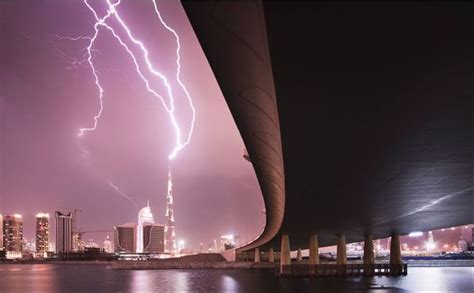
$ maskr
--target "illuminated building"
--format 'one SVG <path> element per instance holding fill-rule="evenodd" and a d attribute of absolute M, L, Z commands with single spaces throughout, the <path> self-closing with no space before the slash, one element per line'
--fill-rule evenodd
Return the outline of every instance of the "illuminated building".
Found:
<path fill-rule="evenodd" d="M 168 186 L 166 200 L 167 200 L 166 211 L 165 239 L 165 251 L 168 253 L 175 254 L 176 252 L 175 227 L 174 215 L 173 204 L 172 183 L 171 170 L 168 175 Z"/>
<path fill-rule="evenodd" d="M 185 241 L 181 239 L 182 240 L 178 240 L 177 243 L 177 252 L 180 254 L 182 254 L 185 248 Z"/>
<path fill-rule="evenodd" d="M 49 214 L 45 213 L 38 213 L 36 216 L 36 253 L 41 256 L 45 256 L 47 254 L 49 247 Z"/>
<path fill-rule="evenodd" d="M 25 238 L 27 237 L 23 237 L 22 246 L 22 253 L 23 255 L 28 254 L 32 254 L 36 252 L 36 245 L 34 241 L 29 241 Z"/>
<path fill-rule="evenodd" d="M 461 234 L 460 240 L 458 242 L 458 246 L 459 252 L 467 252 L 468 250 L 468 244 L 467 242 Z"/>
<path fill-rule="evenodd" d="M 433 252 L 436 248 L 436 244 L 435 244 L 433 235 L 432 231 L 429 231 L 428 234 L 428 240 L 425 245 L 427 251 L 429 252 Z"/>
<path fill-rule="evenodd" d="M 155 224 L 149 224 L 143 226 L 143 235 L 144 251 L 142 252 L 155 254 L 158 253 L 165 253 L 164 238 L 164 226 Z"/>
<path fill-rule="evenodd" d="M 138 214 L 138 225 L 131 223 L 114 227 L 114 247 L 116 253 L 136 253 L 159 254 L 165 252 L 165 227 L 154 223 L 154 218 L 148 203 L 147 206 L 141 209 Z M 104 240 L 104 250 L 106 245 Z"/>
<path fill-rule="evenodd" d="M 144 226 L 147 225 L 153 225 L 154 223 L 153 215 L 150 208 L 148 203 L 146 207 L 142 208 L 139 212 L 138 217 L 137 236 L 136 241 L 136 252 L 139 253 L 143 253 L 144 251 Z"/>
<path fill-rule="evenodd" d="M 222 235 L 220 239 L 220 251 L 222 252 L 230 249 L 235 248 L 235 240 L 234 235 Z"/>
<path fill-rule="evenodd" d="M 108 234 L 107 233 L 106 238 L 103 243 L 103 248 L 106 253 L 113 253 L 114 251 L 113 247 L 112 242 L 110 239 Z"/>
<path fill-rule="evenodd" d="M 7 254 L 7 258 L 12 258 L 21 257 L 23 237 L 23 223 L 22 216 L 18 214 L 13 215 L 8 215 L 4 216 L 3 221 L 4 248 Z"/>
<path fill-rule="evenodd" d="M 136 250 L 136 232 L 135 234 L 136 224 L 124 224 L 126 225 L 114 226 L 114 247 L 116 253 L 134 253 Z"/>
<path fill-rule="evenodd" d="M 64 214 L 60 212 L 56 211 L 55 215 L 56 223 L 56 253 L 60 254 L 61 253 L 68 253 L 73 251 L 73 230 L 72 232 L 73 226 L 73 217 L 72 213 Z"/>
<path fill-rule="evenodd" d="M 99 246 L 95 241 L 94 243 L 93 239 L 89 239 L 87 243 L 85 244 L 85 248 L 99 248 Z"/>
<path fill-rule="evenodd" d="M 4 243 L 2 242 L 4 242 L 3 231 L 4 227 L 3 229 L 3 216 L 4 215 L 0 214 L 0 251 L 3 251 L 4 247 Z"/>

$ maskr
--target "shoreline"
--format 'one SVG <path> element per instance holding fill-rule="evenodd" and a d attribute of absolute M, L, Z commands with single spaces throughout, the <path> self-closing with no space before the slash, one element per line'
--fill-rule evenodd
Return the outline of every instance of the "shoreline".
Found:
<path fill-rule="evenodd" d="M 59 261 L 53 260 L 55 261 L 4 261 L 0 262 L 0 265 L 13 265 L 17 264 L 22 265 L 47 264 L 55 264 L 53 265 L 62 264 L 69 264 L 73 265 L 76 264 L 101 265 L 111 265 L 113 261 Z"/>
<path fill-rule="evenodd" d="M 62 265 L 98 265 L 111 266 L 113 270 L 156 269 L 274 269 L 280 264 L 277 262 L 273 263 L 265 262 L 251 262 L 237 261 L 233 262 L 221 261 L 199 261 L 195 262 L 171 261 L 108 261 L 99 260 L 95 261 L 68 261 L 52 260 L 50 261 L 0 261 L 0 266 L 5 265 L 35 265 L 39 264 Z M 408 261 L 404 262 L 410 267 L 474 267 L 474 260 L 471 259 L 467 260 L 442 260 L 426 260 Z"/>

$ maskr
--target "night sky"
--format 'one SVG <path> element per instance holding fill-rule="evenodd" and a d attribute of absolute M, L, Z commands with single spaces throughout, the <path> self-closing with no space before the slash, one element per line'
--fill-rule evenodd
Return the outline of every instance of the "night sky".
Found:
<path fill-rule="evenodd" d="M 164 223 L 166 187 L 169 154 L 175 138 L 167 114 L 161 105 L 147 92 L 143 83 L 139 78 L 128 55 L 106 30 L 102 30 L 96 43 L 94 61 L 100 72 L 101 83 L 104 88 L 104 110 L 96 131 L 87 133 L 82 137 L 77 136 L 79 128 L 91 126 L 99 107 L 98 92 L 88 65 L 73 67 L 73 61 L 82 59 L 88 41 L 61 40 L 58 36 L 92 36 L 94 17 L 81 1 L 5 1 L 0 4 L 1 15 L 0 118 L 0 212 L 7 214 L 19 213 L 23 215 L 25 236 L 28 240 L 34 237 L 34 218 L 37 212 L 50 212 L 54 230 L 54 210 L 66 211 L 79 208 L 78 225 L 82 230 L 111 230 L 114 225 L 136 221 L 138 210 L 107 184 L 111 181 L 132 197 L 141 208 L 149 200 L 156 222 Z M 177 239 L 185 239 L 187 248 L 198 250 L 201 241 L 207 249 L 208 243 L 223 234 L 240 234 L 242 242 L 256 235 L 264 223 L 262 196 L 252 166 L 242 158 L 243 142 L 205 57 L 182 8 L 178 1 L 157 1 L 164 20 L 179 33 L 182 46 L 182 79 L 192 96 L 197 110 L 196 125 L 191 143 L 172 161 Z M 135 35 L 144 42 L 156 67 L 172 79 L 175 75 L 176 47 L 174 36 L 162 27 L 154 12 L 151 1 L 123 1 L 118 10 Z M 190 113 L 182 93 L 176 93 L 179 122 L 186 127 L 189 123 Z M 84 239 L 92 238 L 101 244 L 105 234 L 85 234 Z M 101 14 L 105 12 L 103 1 L 90 1 Z M 162 92 L 159 81 L 155 79 L 151 84 Z"/>

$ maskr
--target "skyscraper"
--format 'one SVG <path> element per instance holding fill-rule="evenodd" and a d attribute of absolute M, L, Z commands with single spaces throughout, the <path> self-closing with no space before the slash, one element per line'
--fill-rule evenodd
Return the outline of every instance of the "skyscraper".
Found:
<path fill-rule="evenodd" d="M 3 216 L 4 215 L 0 214 L 0 251 L 3 251 L 4 247 L 4 242 L 3 229 L 4 231 L 3 224 Z"/>
<path fill-rule="evenodd" d="M 134 253 L 136 250 L 136 231 L 135 233 L 136 225 L 134 224 L 124 224 L 126 225 L 114 226 L 114 249 L 116 253 Z"/>
<path fill-rule="evenodd" d="M 21 257 L 23 236 L 23 223 L 22 216 L 18 214 L 13 215 L 8 215 L 4 216 L 3 220 L 4 248 L 7 253 L 7 257 L 12 256 L 17 257 Z"/>
<path fill-rule="evenodd" d="M 68 253 L 73 251 L 73 244 L 72 233 L 73 217 L 72 213 L 64 214 L 60 212 L 56 211 L 55 215 L 56 223 L 56 253 L 60 254 L 63 253 Z"/>
<path fill-rule="evenodd" d="M 136 252 L 139 253 L 143 253 L 144 251 L 144 226 L 146 225 L 150 225 L 154 224 L 153 213 L 152 215 L 151 210 L 148 203 L 146 207 L 142 208 L 139 212 L 138 217 L 137 236 L 136 241 L 137 241 L 136 246 Z"/>
<path fill-rule="evenodd" d="M 144 253 L 165 253 L 164 240 L 164 225 L 148 224 L 143 227 L 143 233 Z"/>
<path fill-rule="evenodd" d="M 36 216 L 36 253 L 41 256 L 45 256 L 47 254 L 49 247 L 49 214 L 47 213 L 38 213 Z"/>
<path fill-rule="evenodd" d="M 167 253 L 176 254 L 175 226 L 173 206 L 172 183 L 171 171 L 169 171 L 168 178 L 168 184 L 167 195 L 166 200 L 167 198 L 166 214 L 165 237 L 165 250 Z"/>

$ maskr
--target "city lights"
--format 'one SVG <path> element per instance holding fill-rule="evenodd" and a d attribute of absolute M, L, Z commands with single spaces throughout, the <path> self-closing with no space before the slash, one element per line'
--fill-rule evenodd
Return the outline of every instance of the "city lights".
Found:
<path fill-rule="evenodd" d="M 425 244 L 425 246 L 427 250 L 428 251 L 432 251 L 436 248 L 436 244 L 433 242 L 427 241 Z"/>
<path fill-rule="evenodd" d="M 416 237 L 423 236 L 423 232 L 422 232 L 416 231 L 418 232 L 412 232 L 407 235 L 410 237 Z"/>

